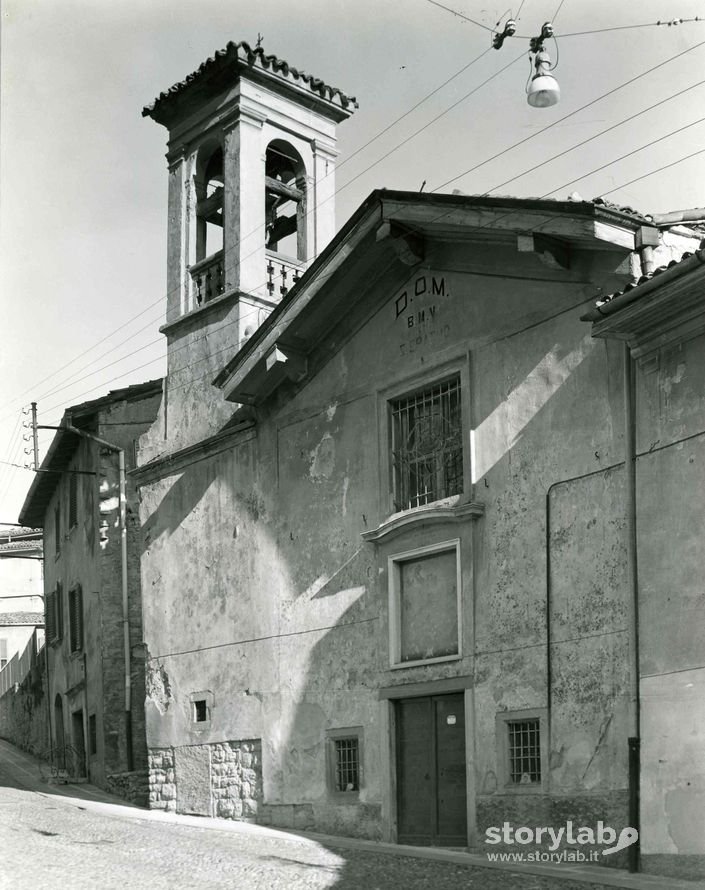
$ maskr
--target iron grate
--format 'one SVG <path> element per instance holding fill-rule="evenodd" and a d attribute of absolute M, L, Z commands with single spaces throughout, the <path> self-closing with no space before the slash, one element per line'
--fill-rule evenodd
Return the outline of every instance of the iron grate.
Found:
<path fill-rule="evenodd" d="M 463 481 L 462 437 L 460 382 L 457 377 L 391 403 L 392 423 L 392 451 L 395 487 L 395 506 L 397 510 L 409 509 L 461 493 Z"/>
<path fill-rule="evenodd" d="M 540 723 L 538 719 L 518 721 L 512 721 L 508 722 L 509 740 L 509 752 L 510 782 L 517 784 L 541 782 Z"/>

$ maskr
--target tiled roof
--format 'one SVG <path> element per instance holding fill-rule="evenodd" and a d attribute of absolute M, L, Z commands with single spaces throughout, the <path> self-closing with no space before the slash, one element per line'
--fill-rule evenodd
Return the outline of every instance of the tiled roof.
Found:
<path fill-rule="evenodd" d="M 20 625 L 39 626 L 44 626 L 44 615 L 40 612 L 11 612 L 7 613 L 0 613 L 0 626 Z M 32 597 L 32 594 L 27 595 Z"/>
<path fill-rule="evenodd" d="M 15 543 L 26 540 L 33 541 L 37 540 L 41 541 L 43 536 L 43 531 L 39 528 L 33 528 L 21 526 L 13 526 L 12 528 L 0 527 L 0 544 L 13 542 Z"/>
<path fill-rule="evenodd" d="M 5 553 L 13 553 L 23 551 L 41 551 L 43 546 L 42 539 L 40 538 L 37 540 L 14 540 L 9 541 L 0 539 L 0 554 Z"/>
<path fill-rule="evenodd" d="M 643 221 L 648 222 L 650 219 L 649 215 L 642 214 L 641 212 L 629 206 L 621 205 L 608 201 L 601 197 L 592 198 L 592 203 L 598 206 L 602 206 L 607 209 L 622 213 Z"/>
<path fill-rule="evenodd" d="M 285 79 L 306 87 L 323 99 L 332 102 L 338 102 L 341 108 L 346 109 L 359 107 L 355 97 L 349 96 L 338 88 L 330 86 L 322 80 L 291 66 L 284 60 L 270 54 L 266 54 L 261 46 L 253 48 L 245 41 L 237 42 L 230 41 L 224 49 L 217 51 L 200 65 L 198 69 L 157 96 L 151 105 L 144 106 L 142 116 L 152 116 L 162 103 L 175 97 L 204 76 L 223 68 L 229 63 L 234 61 L 252 68 L 259 68 L 279 75 Z"/>
<path fill-rule="evenodd" d="M 623 295 L 656 277 L 666 271 L 681 264 L 694 255 L 692 252 L 686 252 L 677 260 L 673 260 L 667 264 L 656 268 L 653 272 L 643 275 L 635 281 L 629 284 L 622 290 L 606 296 L 596 302 L 595 306 L 600 307 Z"/>

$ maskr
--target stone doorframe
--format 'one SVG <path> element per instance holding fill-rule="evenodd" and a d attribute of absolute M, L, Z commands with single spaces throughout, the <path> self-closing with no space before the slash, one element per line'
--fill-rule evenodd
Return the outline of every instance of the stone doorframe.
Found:
<path fill-rule="evenodd" d="M 475 778 L 474 727 L 474 693 L 471 676 L 451 678 L 383 687 L 378 691 L 381 740 L 381 758 L 382 822 L 383 840 L 390 843 L 398 843 L 396 737 L 395 701 L 416 697 L 425 697 L 460 692 L 464 694 L 466 759 L 467 843 L 469 849 L 475 848 L 477 841 Z"/>

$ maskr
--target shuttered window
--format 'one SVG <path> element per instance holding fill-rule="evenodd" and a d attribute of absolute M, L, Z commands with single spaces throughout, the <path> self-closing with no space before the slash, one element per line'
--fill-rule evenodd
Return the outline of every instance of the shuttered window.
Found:
<path fill-rule="evenodd" d="M 46 637 L 49 642 L 53 642 L 56 636 L 55 598 L 55 592 L 48 592 L 45 597 L 45 623 Z"/>
<path fill-rule="evenodd" d="M 56 505 L 54 513 L 55 525 L 55 554 L 58 555 L 61 550 L 61 514 L 60 505 Z"/>
<path fill-rule="evenodd" d="M 78 520 L 77 516 L 78 506 L 78 479 L 77 475 L 72 473 L 69 477 L 69 530 L 76 526 Z"/>
<path fill-rule="evenodd" d="M 80 651 L 83 647 L 83 615 L 82 592 L 80 584 L 69 591 L 69 615 L 70 651 L 75 652 Z"/>

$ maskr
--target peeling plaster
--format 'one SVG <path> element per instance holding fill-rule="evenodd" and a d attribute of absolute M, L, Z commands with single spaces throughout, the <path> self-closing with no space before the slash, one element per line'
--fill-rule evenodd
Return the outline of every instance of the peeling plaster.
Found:
<path fill-rule="evenodd" d="M 319 482 L 329 479 L 333 472 L 335 461 L 335 443 L 330 433 L 325 433 L 318 445 L 310 453 L 311 462 L 310 460 L 309 476 L 312 481 Z"/>
<path fill-rule="evenodd" d="M 146 695 L 154 704 L 161 715 L 165 714 L 168 709 L 170 704 L 174 701 L 168 675 L 163 665 L 153 663 L 147 660 Z"/>

